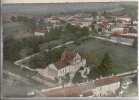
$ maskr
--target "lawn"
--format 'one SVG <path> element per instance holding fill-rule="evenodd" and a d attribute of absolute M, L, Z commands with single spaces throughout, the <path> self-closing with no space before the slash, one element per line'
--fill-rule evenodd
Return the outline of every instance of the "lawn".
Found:
<path fill-rule="evenodd" d="M 23 31 L 28 29 L 29 28 L 31 27 L 28 25 L 18 25 L 20 26 L 15 26 L 4 28 L 3 29 L 3 35 L 11 34 L 14 33 L 18 33 L 19 31 Z"/>
<path fill-rule="evenodd" d="M 66 50 L 80 52 L 78 53 L 83 53 L 87 58 L 87 54 L 88 52 L 93 50 L 96 54 L 97 53 L 100 58 L 100 62 L 103 58 L 105 53 L 108 52 L 111 57 L 113 66 L 117 66 L 118 70 L 118 74 L 119 73 L 130 71 L 132 70 L 132 65 L 137 65 L 137 49 L 130 46 L 124 45 L 119 44 L 121 45 L 119 45 L 115 43 L 109 42 L 108 42 L 101 40 L 96 39 L 94 40 L 90 39 L 90 40 L 85 41 L 80 45 L 77 46 L 76 44 L 70 44 L 66 45 Z M 87 65 L 88 63 L 91 67 L 91 65 L 91 64 L 88 58 L 87 59 Z M 101 63 L 99 62 L 97 63 L 94 64 L 96 65 L 92 65 L 93 66 L 97 66 Z M 135 69 L 137 69 L 136 67 Z"/>

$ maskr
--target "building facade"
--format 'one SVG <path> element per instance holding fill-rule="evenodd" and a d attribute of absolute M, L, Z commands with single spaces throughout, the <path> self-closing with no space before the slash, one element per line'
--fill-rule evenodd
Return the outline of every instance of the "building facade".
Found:
<path fill-rule="evenodd" d="M 63 76 L 67 73 L 76 71 L 82 66 L 84 67 L 86 64 L 86 59 L 84 55 L 82 54 L 80 54 L 77 52 L 64 51 L 61 56 L 61 60 L 48 65 L 49 69 L 49 73 L 55 76 L 59 76 L 57 77 L 62 76 Z"/>

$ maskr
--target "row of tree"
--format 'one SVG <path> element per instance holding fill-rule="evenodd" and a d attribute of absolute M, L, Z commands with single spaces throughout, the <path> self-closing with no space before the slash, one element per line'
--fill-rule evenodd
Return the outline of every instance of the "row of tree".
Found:
<path fill-rule="evenodd" d="M 39 44 L 46 42 L 47 42 L 51 41 L 55 39 L 59 39 L 60 37 L 60 33 L 62 29 L 62 27 L 58 27 L 54 28 L 53 30 L 53 28 L 49 30 L 51 31 L 47 32 L 46 32 L 44 36 L 36 36 L 28 38 L 22 38 L 21 40 L 17 40 L 9 39 L 9 38 L 4 40 L 4 58 L 5 60 L 9 60 L 13 61 L 17 60 L 21 58 L 20 53 L 21 50 L 24 49 L 25 49 L 26 53 L 26 55 L 31 55 L 31 54 L 39 52 L 40 50 Z"/>
<path fill-rule="evenodd" d="M 18 15 L 17 17 L 13 16 L 11 16 L 11 21 L 15 22 L 16 21 L 22 22 L 20 21 L 27 23 L 27 22 L 33 25 L 35 25 L 35 20 L 32 18 L 28 18 L 25 16 Z"/>
<path fill-rule="evenodd" d="M 95 79 L 100 77 L 100 75 L 104 76 L 108 76 L 112 74 L 113 72 L 113 74 L 117 74 L 117 70 L 118 71 L 116 66 L 114 66 L 113 67 L 111 58 L 108 53 L 107 51 L 104 55 L 104 57 L 101 62 L 100 65 L 101 66 L 97 66 L 91 69 L 88 75 L 89 78 Z"/>
<path fill-rule="evenodd" d="M 60 60 L 61 59 L 61 55 L 62 51 L 59 49 L 55 49 L 47 51 L 42 51 L 38 54 L 32 57 L 30 57 L 28 64 L 30 68 L 36 69 L 37 68 L 44 68 L 48 65 L 52 63 Z"/>

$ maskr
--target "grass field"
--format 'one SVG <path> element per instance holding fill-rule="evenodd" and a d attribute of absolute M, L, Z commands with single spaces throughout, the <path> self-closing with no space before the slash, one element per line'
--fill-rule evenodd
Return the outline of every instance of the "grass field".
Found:
<path fill-rule="evenodd" d="M 3 23 L 3 28 L 7 28 L 10 27 L 24 25 L 22 24 L 17 22 L 5 21 L 7 22 Z"/>
<path fill-rule="evenodd" d="M 11 34 L 19 32 L 19 31 L 23 31 L 28 29 L 29 28 L 31 27 L 28 25 L 18 25 L 20 26 L 15 26 L 4 28 L 3 29 L 3 35 Z"/>
<path fill-rule="evenodd" d="M 78 53 L 82 53 L 87 57 L 87 54 L 88 52 L 93 50 L 96 54 L 97 53 L 101 60 L 100 61 L 103 59 L 105 53 L 108 52 L 111 57 L 113 66 L 117 66 L 118 68 L 118 73 L 120 73 L 130 71 L 132 70 L 132 66 L 133 64 L 137 65 L 137 49 L 130 46 L 123 45 L 119 45 L 111 42 L 107 42 L 102 40 L 96 40 L 98 39 L 94 40 L 90 39 L 91 40 L 84 41 L 81 45 L 77 46 L 76 44 L 70 44 L 66 45 L 66 50 L 80 52 Z M 87 59 L 87 63 L 91 64 L 90 63 L 89 60 Z M 99 62 L 93 66 L 101 64 L 99 63 L 101 62 Z M 137 69 L 136 67 L 135 69 Z"/>

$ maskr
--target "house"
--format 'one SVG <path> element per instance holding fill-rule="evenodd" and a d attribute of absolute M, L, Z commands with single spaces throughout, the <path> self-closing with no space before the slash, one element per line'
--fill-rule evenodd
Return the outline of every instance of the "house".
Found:
<path fill-rule="evenodd" d="M 93 17 L 88 15 L 83 15 L 83 19 L 90 21 L 93 20 Z"/>
<path fill-rule="evenodd" d="M 97 15 L 96 18 L 99 19 L 104 19 L 106 17 L 102 15 Z"/>
<path fill-rule="evenodd" d="M 44 33 L 48 30 L 41 28 L 37 28 L 35 31 L 35 35 L 38 36 L 43 35 L 44 37 Z"/>
<path fill-rule="evenodd" d="M 132 19 L 132 24 L 138 24 L 138 21 L 134 19 Z"/>
<path fill-rule="evenodd" d="M 123 15 L 125 16 L 116 16 L 116 21 L 119 20 L 127 21 L 131 21 L 131 17 L 127 16 Z"/>
<path fill-rule="evenodd" d="M 100 97 L 105 94 L 105 95 L 109 95 L 109 91 L 111 93 L 115 93 L 115 90 L 119 88 L 120 86 L 120 80 L 117 76 L 113 75 L 105 78 L 102 78 L 100 75 L 100 79 L 94 80 L 95 88 L 95 90 L 93 90 L 93 94 L 97 96 L 98 97 Z"/>
<path fill-rule="evenodd" d="M 115 93 L 115 90 L 119 88 L 120 86 L 120 80 L 117 76 L 113 75 L 108 77 L 102 78 L 102 76 L 100 76 L 100 79 L 93 80 L 88 82 L 80 83 L 79 86 L 81 86 L 83 94 L 84 93 L 87 91 L 89 92 L 90 90 L 90 96 L 95 97 L 100 97 L 104 95 L 108 95 L 108 91 L 109 92 Z M 92 94 L 91 96 L 91 92 L 92 90 Z"/>
<path fill-rule="evenodd" d="M 127 33 L 127 35 L 136 36 L 138 36 L 137 30 L 129 30 Z"/>
<path fill-rule="evenodd" d="M 54 23 L 59 24 L 61 19 L 58 17 L 53 17 L 50 21 L 50 23 Z"/>
<path fill-rule="evenodd" d="M 85 66 L 86 64 L 86 57 L 82 54 L 81 53 L 79 54 L 78 52 L 74 52 L 68 51 L 65 50 L 62 54 L 61 56 L 61 60 L 53 63 L 51 65 L 50 63 L 48 67 L 49 69 L 49 73 L 52 75 L 60 77 L 60 76 L 64 76 L 66 73 L 73 72 L 77 71 L 81 66 Z"/>
<path fill-rule="evenodd" d="M 79 22 L 74 25 L 77 26 L 83 27 L 83 22 Z"/>
<path fill-rule="evenodd" d="M 87 27 L 89 30 L 90 32 L 92 29 L 92 24 L 88 25 Z"/>
<path fill-rule="evenodd" d="M 78 21 L 83 23 L 82 26 L 87 26 L 91 24 L 91 21 L 83 19 L 78 19 L 80 20 Z"/>
<path fill-rule="evenodd" d="M 83 19 L 83 17 L 81 16 L 74 16 L 73 19 Z"/>
<path fill-rule="evenodd" d="M 127 33 L 129 29 L 128 28 L 124 28 L 123 31 L 124 35 L 125 34 Z"/>
<path fill-rule="evenodd" d="M 44 94 L 46 98 L 55 97 L 80 97 L 81 93 L 82 95 L 82 90 L 80 86 L 76 85 L 73 85 L 69 86 L 62 88 L 57 89 L 46 92 Z"/>
<path fill-rule="evenodd" d="M 119 42 L 126 43 L 132 45 L 135 38 L 137 38 L 137 36 L 133 36 L 125 34 L 121 34 L 117 32 L 115 32 L 111 34 L 110 39 L 114 41 Z"/>

